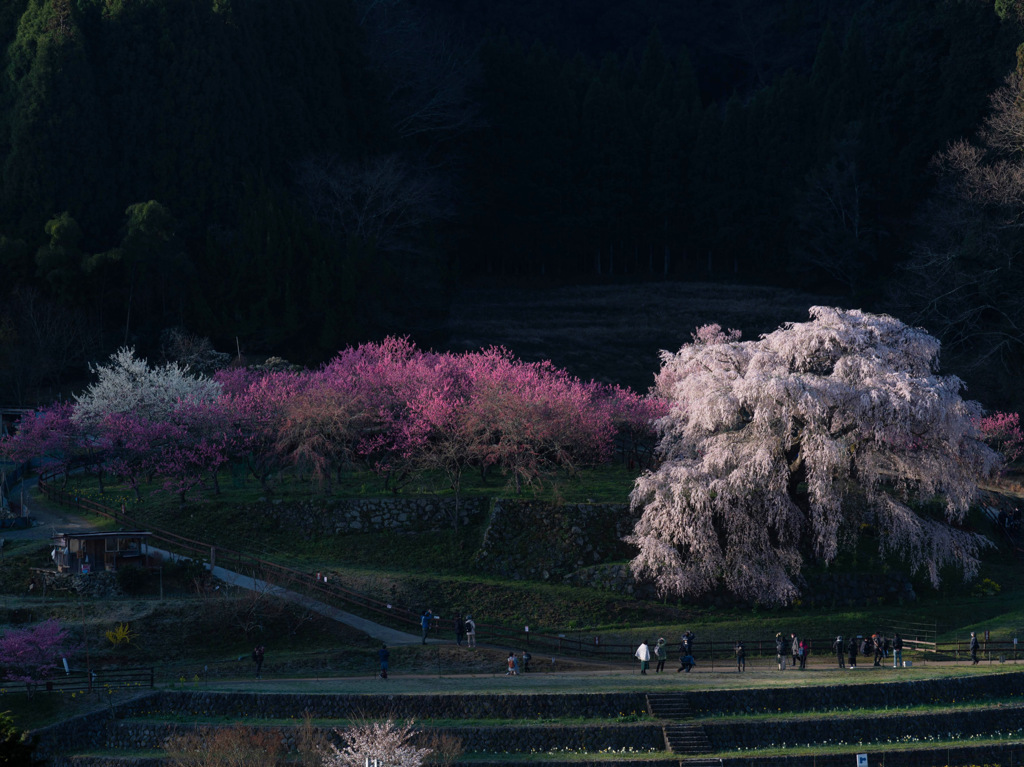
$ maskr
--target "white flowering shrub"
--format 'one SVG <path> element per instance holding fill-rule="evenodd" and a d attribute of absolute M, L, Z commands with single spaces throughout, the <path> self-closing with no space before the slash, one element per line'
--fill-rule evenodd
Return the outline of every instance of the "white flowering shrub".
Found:
<path fill-rule="evenodd" d="M 98 378 L 81 395 L 77 396 L 73 420 L 82 425 L 89 426 L 99 423 L 108 415 L 118 413 L 131 414 L 138 418 L 154 421 L 162 420 L 182 403 L 208 403 L 217 401 L 221 390 L 220 384 L 202 375 L 190 375 L 186 367 L 174 362 L 152 368 L 145 359 L 136 358 L 134 349 L 124 347 L 111 356 L 108 364 L 90 365 L 90 370 Z"/>
<path fill-rule="evenodd" d="M 414 746 L 412 742 L 415 734 L 413 721 L 400 724 L 390 718 L 383 721 L 359 723 L 344 730 L 335 730 L 344 743 L 342 749 L 332 744 L 324 754 L 323 767 L 365 767 L 366 763 L 389 767 L 420 767 L 432 749 Z"/>

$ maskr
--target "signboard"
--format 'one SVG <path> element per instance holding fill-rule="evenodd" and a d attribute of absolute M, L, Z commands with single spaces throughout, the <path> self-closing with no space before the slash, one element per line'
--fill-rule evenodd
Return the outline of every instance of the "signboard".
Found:
<path fill-rule="evenodd" d="M 867 754 L 856 754 L 857 763 L 857 767 L 868 767 L 868 759 Z"/>

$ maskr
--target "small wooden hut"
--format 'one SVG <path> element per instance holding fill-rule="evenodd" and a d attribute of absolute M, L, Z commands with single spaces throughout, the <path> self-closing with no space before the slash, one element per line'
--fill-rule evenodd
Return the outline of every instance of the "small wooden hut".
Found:
<path fill-rule="evenodd" d="M 84 573 L 103 571 L 114 571 L 127 564 L 147 566 L 149 557 L 148 540 L 152 534 L 148 532 L 132 531 L 76 533 L 60 533 L 53 536 L 54 546 L 51 556 L 59 572 Z"/>

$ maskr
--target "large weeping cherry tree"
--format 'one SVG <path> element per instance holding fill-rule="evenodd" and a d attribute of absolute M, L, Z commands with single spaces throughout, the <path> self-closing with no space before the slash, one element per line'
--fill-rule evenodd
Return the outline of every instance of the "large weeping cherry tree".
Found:
<path fill-rule="evenodd" d="M 939 341 L 889 316 L 812 306 L 810 322 L 788 324 L 758 340 L 741 342 L 737 331 L 724 332 L 716 325 L 701 328 L 676 354 L 665 352 L 654 391 L 671 402 L 670 413 L 659 420 L 661 464 L 637 480 L 631 503 L 643 512 L 630 539 L 640 550 L 632 565 L 636 576 L 654 581 L 663 594 L 698 595 L 722 585 L 742 598 L 768 604 L 789 603 L 798 593 L 803 561 L 832 562 L 840 548 L 854 544 L 862 522 L 870 522 L 876 530 L 882 557 L 899 559 L 915 572 L 924 569 L 937 587 L 941 568 L 954 565 L 969 579 L 977 575 L 980 548 L 989 544 L 984 537 L 958 528 L 975 496 L 978 481 L 996 470 L 1000 457 L 979 440 L 980 405 L 961 399 L 962 381 L 938 374 Z"/>

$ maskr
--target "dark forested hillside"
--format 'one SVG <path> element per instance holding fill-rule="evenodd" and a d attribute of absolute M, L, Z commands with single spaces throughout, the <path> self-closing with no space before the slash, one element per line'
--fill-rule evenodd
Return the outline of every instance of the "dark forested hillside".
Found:
<path fill-rule="evenodd" d="M 0 5 L 0 271 L 0 399 L 24 401 L 125 342 L 154 355 L 162 330 L 181 326 L 220 345 L 314 363 L 347 344 L 397 332 L 432 341 L 453 288 L 473 280 L 564 283 L 694 279 L 784 285 L 849 295 L 851 304 L 878 304 L 893 269 L 914 251 L 919 212 L 935 182 L 928 163 L 951 141 L 974 132 L 986 113 L 989 95 L 1012 68 L 1021 26 L 1005 8 L 967 0 L 760 0 L 613 3 L 521 0 L 11 0 Z"/>

